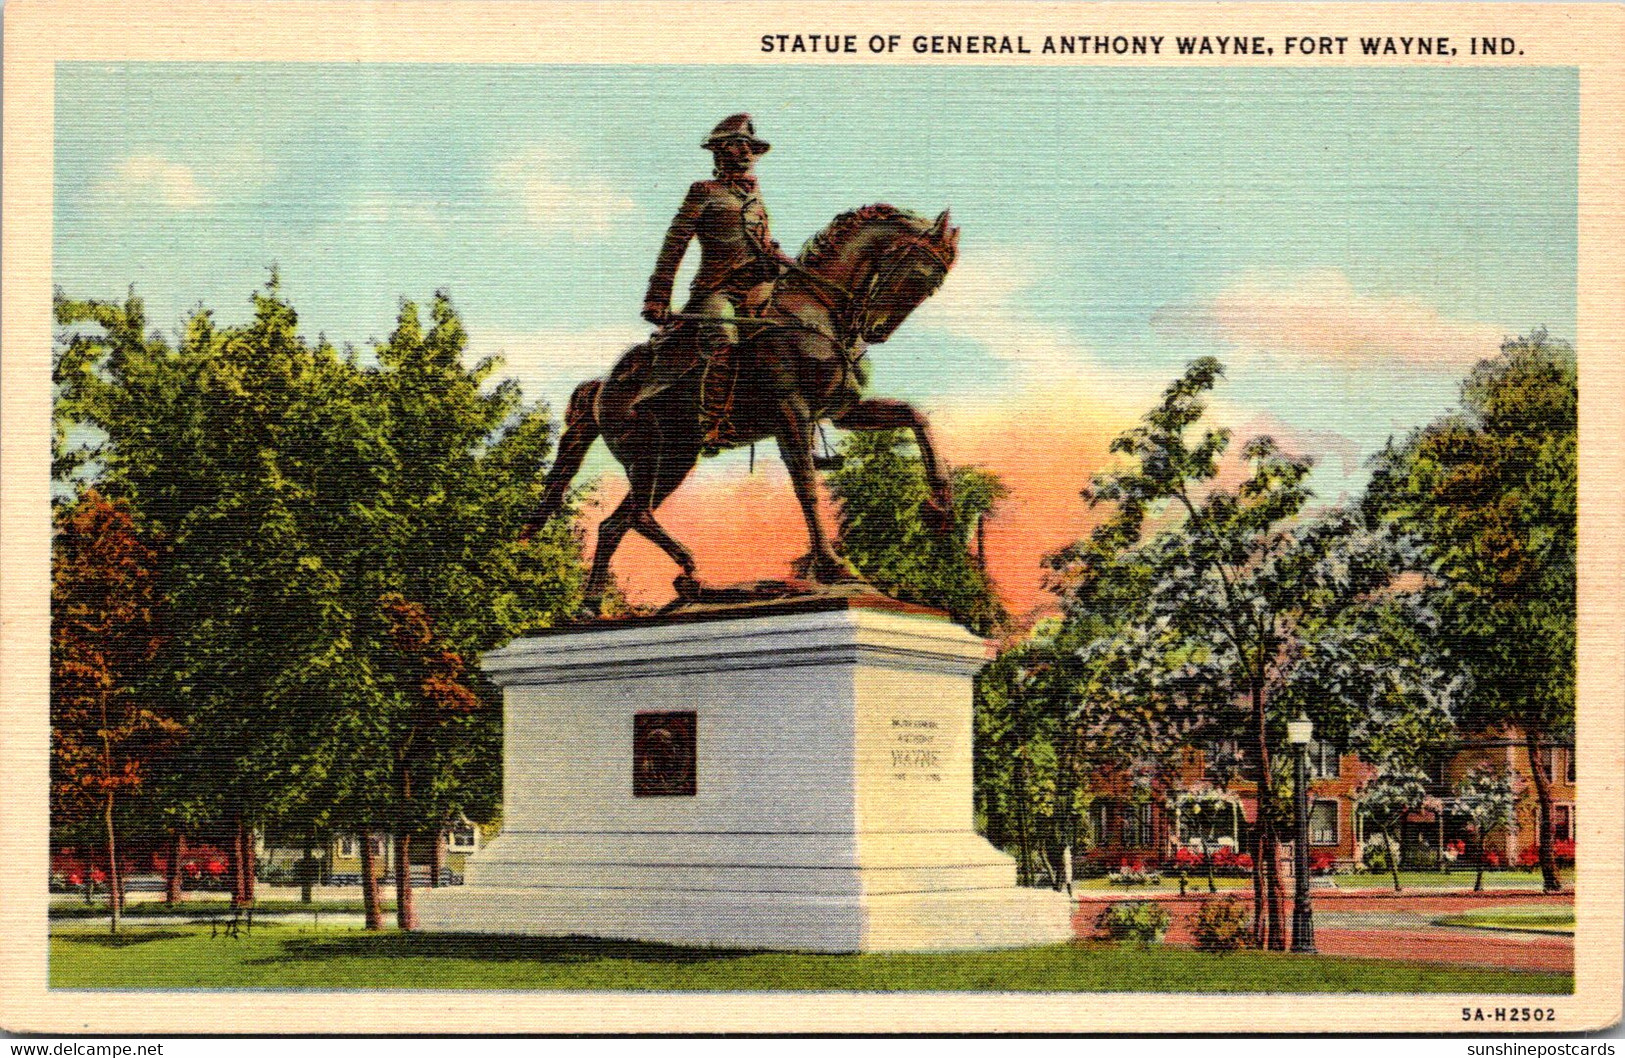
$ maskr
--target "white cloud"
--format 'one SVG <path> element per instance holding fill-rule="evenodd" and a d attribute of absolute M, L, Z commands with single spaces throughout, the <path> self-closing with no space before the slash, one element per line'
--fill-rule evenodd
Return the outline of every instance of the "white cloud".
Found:
<path fill-rule="evenodd" d="M 1404 298 L 1361 293 L 1340 270 L 1326 270 L 1290 277 L 1247 277 L 1207 300 L 1166 306 L 1152 316 L 1153 329 L 1169 335 L 1197 335 L 1226 342 L 1241 352 L 1314 359 L 1325 362 L 1378 365 L 1401 363 L 1454 370 L 1496 353 L 1505 331 L 1489 324 L 1445 318 L 1437 308 Z"/>
<path fill-rule="evenodd" d="M 633 199 L 591 171 L 577 153 L 565 147 L 535 146 L 496 164 L 492 179 L 499 195 L 517 205 L 527 225 L 549 232 L 560 232 L 576 238 L 600 235 L 610 230 L 617 219 L 636 210 Z"/>
<path fill-rule="evenodd" d="M 98 196 L 127 205 L 156 204 L 173 211 L 197 210 L 209 205 L 214 198 L 202 185 L 192 167 L 170 161 L 158 155 L 146 154 L 125 158 L 114 166 L 112 173 L 94 188 Z"/>

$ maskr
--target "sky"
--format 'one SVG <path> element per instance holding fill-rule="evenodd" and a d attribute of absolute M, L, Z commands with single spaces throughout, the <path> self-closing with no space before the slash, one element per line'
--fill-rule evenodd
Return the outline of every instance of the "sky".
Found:
<path fill-rule="evenodd" d="M 1376 449 L 1453 406 L 1460 378 L 1505 338 L 1541 327 L 1571 339 L 1576 315 L 1578 80 L 1573 69 L 1181 69 L 871 66 L 412 66 L 349 64 L 64 63 L 57 66 L 54 281 L 70 297 L 143 296 L 153 325 L 174 332 L 200 304 L 228 323 L 249 318 L 249 296 L 275 265 L 305 333 L 364 348 L 388 335 L 401 300 L 448 290 L 471 336 L 470 359 L 499 352 L 528 397 L 559 409 L 576 382 L 602 373 L 645 331 L 637 311 L 662 235 L 689 183 L 710 173 L 700 142 L 722 116 L 747 110 L 773 148 L 757 165 L 775 236 L 792 252 L 839 211 L 882 200 L 930 216 L 947 207 L 962 230 L 959 262 L 940 292 L 872 353 L 871 393 L 912 400 L 931 417 L 948 460 L 991 467 L 1011 485 L 1011 497 L 987 526 L 989 568 L 1017 614 L 1044 608 L 1038 561 L 1094 524 L 1078 492 L 1107 461 L 1106 447 L 1195 356 L 1216 355 L 1227 367 L 1211 415 L 1243 437 L 1266 433 L 1318 462 L 1310 484 L 1325 504 L 1359 495 Z M 706 461 L 659 517 L 697 552 L 703 578 L 719 582 L 779 575 L 807 545 L 787 478 L 768 447 Z M 615 569 L 635 600 L 663 601 L 676 570 L 648 544 L 629 540 Z M 599 516 L 625 487 L 613 460 L 598 445 L 582 476 L 599 480 Z"/>

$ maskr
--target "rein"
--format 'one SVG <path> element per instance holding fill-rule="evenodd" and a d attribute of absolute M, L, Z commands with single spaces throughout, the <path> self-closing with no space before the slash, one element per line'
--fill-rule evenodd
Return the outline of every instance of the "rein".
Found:
<path fill-rule="evenodd" d="M 944 278 L 953 265 L 925 239 L 913 234 L 889 249 L 878 267 L 873 269 L 866 283 L 861 283 L 863 294 L 860 300 L 856 293 L 810 270 L 795 260 L 787 261 L 787 270 L 809 281 L 811 295 L 830 312 L 844 338 L 788 313 L 783 326 L 815 334 L 841 351 L 851 365 L 863 356 L 863 347 L 872 342 L 869 321 L 877 295 L 902 269 L 907 260 L 915 253 L 924 253 L 940 270 Z"/>

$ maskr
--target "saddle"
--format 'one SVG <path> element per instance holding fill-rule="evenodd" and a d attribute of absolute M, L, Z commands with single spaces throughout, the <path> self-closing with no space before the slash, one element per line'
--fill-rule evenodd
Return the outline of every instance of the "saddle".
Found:
<path fill-rule="evenodd" d="M 654 333 L 648 341 L 632 348 L 614 368 L 610 379 L 618 383 L 637 382 L 641 385 L 630 403 L 633 407 L 664 392 L 704 365 L 704 360 L 700 353 L 695 324 L 680 321 Z"/>

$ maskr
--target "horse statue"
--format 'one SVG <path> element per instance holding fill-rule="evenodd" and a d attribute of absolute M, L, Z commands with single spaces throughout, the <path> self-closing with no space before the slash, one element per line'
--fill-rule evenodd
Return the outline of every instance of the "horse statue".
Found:
<path fill-rule="evenodd" d="M 926 515 L 933 530 L 952 531 L 952 485 L 923 415 L 904 401 L 862 396 L 867 376 L 866 347 L 886 341 L 910 313 L 938 289 L 956 260 L 959 233 L 946 210 L 933 221 L 887 205 L 872 205 L 838 215 L 788 264 L 759 316 L 740 320 L 732 414 L 736 447 L 773 437 L 788 471 L 806 523 L 810 548 L 795 565 L 796 574 L 819 585 L 863 582 L 863 578 L 836 553 L 817 511 L 817 466 L 813 441 L 823 420 L 846 430 L 912 429 L 921 454 L 931 492 Z M 706 588 L 698 581 L 694 556 L 655 520 L 655 511 L 685 480 L 702 454 L 700 361 L 690 353 L 686 370 L 670 368 L 685 342 L 682 334 L 664 333 L 627 351 L 607 377 L 582 382 L 569 399 L 557 456 L 545 480 L 539 508 L 524 525 L 525 538 L 562 511 L 568 488 L 593 441 L 601 436 L 628 474 L 630 492 L 601 523 L 583 606 L 595 618 L 608 584 L 610 561 L 629 530 L 653 542 L 681 568 L 674 584 L 679 602 L 735 601 L 739 591 Z"/>

